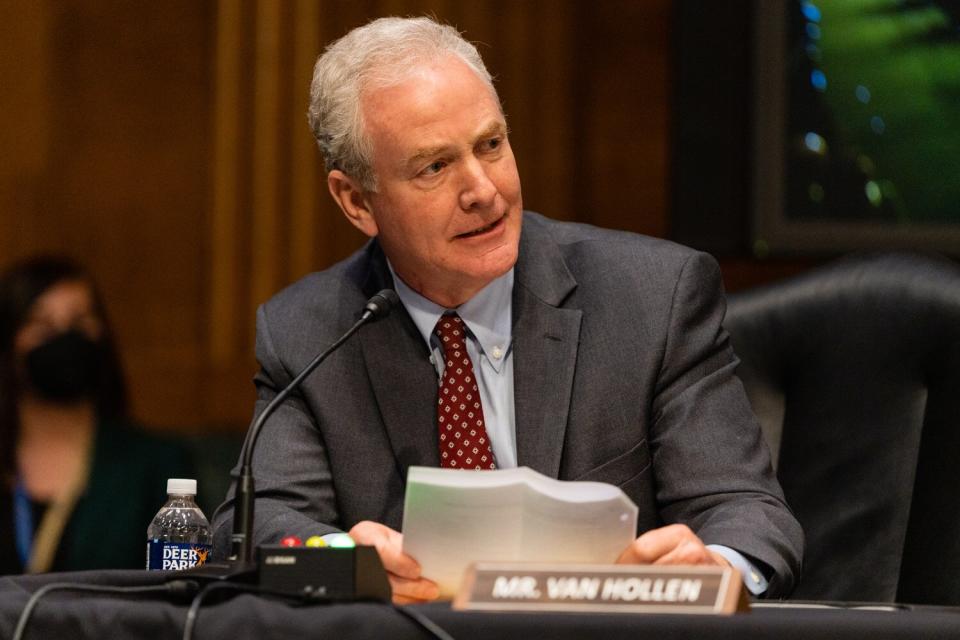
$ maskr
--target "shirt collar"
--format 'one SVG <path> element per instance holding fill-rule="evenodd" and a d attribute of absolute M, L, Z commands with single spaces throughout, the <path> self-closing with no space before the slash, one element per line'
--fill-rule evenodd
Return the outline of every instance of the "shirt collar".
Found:
<path fill-rule="evenodd" d="M 436 323 L 446 311 L 455 311 L 460 316 L 494 367 L 498 371 L 504 357 L 492 357 L 494 353 L 506 354 L 509 349 L 512 331 L 512 292 L 514 281 L 514 268 L 492 281 L 466 302 L 455 309 L 448 309 L 427 299 L 412 289 L 398 277 L 388 259 L 387 261 L 398 296 L 417 327 L 429 348 Z"/>

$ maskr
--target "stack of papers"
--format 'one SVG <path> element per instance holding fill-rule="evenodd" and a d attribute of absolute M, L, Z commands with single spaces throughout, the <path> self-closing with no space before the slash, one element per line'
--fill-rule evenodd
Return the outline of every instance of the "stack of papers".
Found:
<path fill-rule="evenodd" d="M 552 479 L 525 467 L 492 471 L 475 471 L 419 467 L 411 467 L 408 474 L 403 523 L 404 551 L 421 564 L 423 576 L 437 583 L 443 598 L 453 597 L 459 587 L 464 570 L 473 562 L 504 562 L 613 563 L 636 536 L 638 508 L 618 487 L 600 482 L 571 482 Z"/>

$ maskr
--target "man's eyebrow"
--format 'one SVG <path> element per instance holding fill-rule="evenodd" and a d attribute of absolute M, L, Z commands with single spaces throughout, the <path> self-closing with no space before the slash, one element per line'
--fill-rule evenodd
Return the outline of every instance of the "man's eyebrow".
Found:
<path fill-rule="evenodd" d="M 453 147 L 450 145 L 438 145 L 436 146 L 424 148 L 418 151 L 412 156 L 406 160 L 405 165 L 409 167 L 413 167 L 419 164 L 426 159 L 438 156 L 450 151 Z"/>
<path fill-rule="evenodd" d="M 449 153 L 454 147 L 451 145 L 435 145 L 437 146 L 422 148 L 404 162 L 407 167 L 414 167 L 427 159 L 443 155 Z M 503 122 L 494 121 L 481 132 L 475 139 L 475 143 L 488 138 L 500 135 L 506 135 L 507 129 Z"/>
<path fill-rule="evenodd" d="M 476 140 L 478 142 L 494 136 L 506 135 L 507 129 L 504 123 L 499 121 L 494 121 L 485 129 L 480 133 Z"/>

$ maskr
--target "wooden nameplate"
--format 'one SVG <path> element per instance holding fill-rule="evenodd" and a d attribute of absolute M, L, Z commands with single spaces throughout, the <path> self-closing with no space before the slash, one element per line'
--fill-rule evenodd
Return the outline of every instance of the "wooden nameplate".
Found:
<path fill-rule="evenodd" d="M 749 611 L 749 604 L 739 572 L 730 567 L 710 566 L 595 565 L 577 564 L 506 563 L 476 563 L 468 568 L 457 596 L 453 602 L 453 609 L 500 611 L 546 611 L 636 613 L 727 614 Z"/>

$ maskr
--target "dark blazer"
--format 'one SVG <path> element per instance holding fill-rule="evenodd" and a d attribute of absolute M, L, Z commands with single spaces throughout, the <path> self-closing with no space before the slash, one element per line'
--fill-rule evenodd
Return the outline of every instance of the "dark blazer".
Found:
<path fill-rule="evenodd" d="M 144 569 L 146 562 L 147 527 L 166 500 L 167 478 L 193 478 L 195 468 L 187 450 L 175 441 L 146 432 L 132 425 L 100 423 L 97 429 L 86 490 L 77 502 L 61 537 L 51 571 L 73 571 L 99 569 Z M 0 574 L 21 573 L 24 569 L 15 549 L 12 494 L 4 489 L 0 494 Z M 37 512 L 34 526 L 39 526 L 41 516 Z"/>
<path fill-rule="evenodd" d="M 674 521 L 689 525 L 706 542 L 731 546 L 773 570 L 769 595 L 786 593 L 798 577 L 803 536 L 772 473 L 769 455 L 734 369 L 737 363 L 721 325 L 725 310 L 718 267 L 711 257 L 666 241 L 552 220 L 525 212 L 513 294 L 513 352 L 518 463 L 558 479 L 603 481 L 617 485 L 639 505 L 639 532 Z M 291 397 L 264 428 L 253 460 L 257 486 L 255 544 L 290 534 L 306 537 L 372 520 L 400 529 L 407 468 L 412 465 L 440 466 L 435 408 L 438 382 L 425 343 L 403 308 L 365 327 L 306 380 L 301 393 Z M 257 315 L 258 411 L 315 356 L 338 337 L 357 319 L 368 297 L 393 283 L 382 251 L 375 240 L 347 260 L 293 284 L 261 307 Z M 215 516 L 216 546 L 221 555 L 228 545 L 233 512 L 228 501 Z"/>

